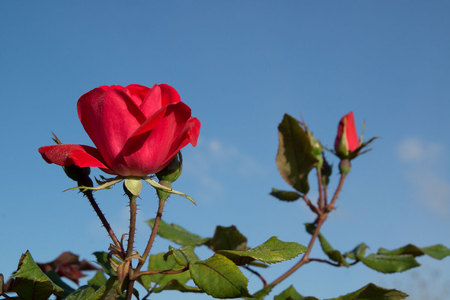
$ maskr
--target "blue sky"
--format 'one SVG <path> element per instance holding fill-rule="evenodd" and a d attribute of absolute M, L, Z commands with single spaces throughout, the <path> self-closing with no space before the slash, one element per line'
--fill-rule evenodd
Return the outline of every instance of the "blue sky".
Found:
<path fill-rule="evenodd" d="M 372 152 L 357 159 L 338 203 L 338 210 L 329 218 L 322 231 L 336 248 L 345 251 L 364 241 L 375 252 L 379 247 L 396 248 L 411 242 L 421 247 L 439 243 L 450 246 L 450 134 L 450 98 L 450 4 L 446 1 L 129 1 L 0 1 L 0 98 L 3 107 L 0 111 L 2 205 L 0 211 L 3 244 L 0 257 L 0 273 L 9 274 L 14 271 L 21 253 L 29 249 L 36 261 L 50 261 L 63 251 L 70 250 L 93 261 L 92 251 L 107 250 L 108 238 L 87 201 L 75 192 L 61 192 L 73 185 L 58 166 L 45 164 L 37 151 L 38 147 L 51 144 L 50 135 L 53 130 L 63 142 L 92 145 L 77 117 L 76 102 L 82 94 L 100 85 L 166 83 L 174 86 L 202 124 L 198 146 L 184 149 L 185 169 L 175 188 L 194 196 L 197 207 L 182 198 L 172 197 L 163 218 L 204 236 L 211 236 L 216 225 L 236 225 L 249 239 L 249 246 L 256 246 L 274 235 L 285 241 L 309 242 L 301 224 L 314 218 L 302 203 L 281 203 L 267 194 L 272 187 L 289 189 L 278 174 L 274 160 L 278 145 L 276 128 L 284 113 L 304 119 L 317 138 L 325 145 L 332 147 L 339 118 L 353 110 L 360 132 L 362 122 L 366 120 L 366 137 L 379 136 Z M 450 291 L 450 260 L 438 261 L 421 257 L 422 268 L 395 275 L 382 275 L 359 265 L 349 269 L 337 269 L 324 265 L 310 264 L 283 283 L 275 294 L 292 283 L 301 294 L 324 298 L 337 296 L 357 289 L 369 282 L 403 290 L 417 299 L 440 297 Z M 119 235 L 127 230 L 127 202 L 120 187 L 97 194 L 98 202 Z M 148 232 L 144 221 L 153 217 L 157 209 L 154 191 L 148 188 L 143 191 L 139 214 L 138 249 L 143 249 Z M 265 276 L 271 281 L 295 262 L 288 262 L 274 266 Z M 252 292 L 261 287 L 258 279 L 248 273 Z M 166 251 L 168 243 L 158 239 L 154 252 Z M 154 299 L 173 299 L 177 293 L 158 294 Z M 185 299 L 209 299 L 195 295 Z"/>

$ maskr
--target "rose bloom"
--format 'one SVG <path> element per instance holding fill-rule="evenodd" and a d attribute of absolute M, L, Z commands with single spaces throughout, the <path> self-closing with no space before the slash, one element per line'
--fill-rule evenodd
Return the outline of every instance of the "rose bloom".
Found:
<path fill-rule="evenodd" d="M 79 167 L 98 167 L 110 174 L 125 176 L 143 176 L 156 173 L 164 169 L 181 149 L 189 143 L 196 145 L 200 129 L 200 123 L 198 119 L 191 116 L 191 109 L 180 100 L 180 96 L 174 88 L 165 84 L 155 85 L 151 88 L 135 84 L 124 87 L 118 85 L 110 86 L 101 86 L 81 96 L 77 104 L 79 118 L 83 126 L 96 148 L 84 145 L 63 144 L 41 147 L 39 151 L 45 161 L 63 166 L 75 165 Z"/>
<path fill-rule="evenodd" d="M 360 146 L 360 145 L 355 124 L 353 112 L 350 112 L 341 119 L 338 126 L 338 130 L 337 135 L 335 141 L 335 150 L 337 154 L 343 157 L 348 155 L 351 151 L 352 152 Z"/>

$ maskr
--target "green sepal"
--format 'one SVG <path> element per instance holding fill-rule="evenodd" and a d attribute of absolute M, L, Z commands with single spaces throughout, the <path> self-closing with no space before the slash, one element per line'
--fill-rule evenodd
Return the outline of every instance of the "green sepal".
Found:
<path fill-rule="evenodd" d="M 80 190 L 81 192 L 92 191 L 94 192 L 97 191 L 105 189 L 110 189 L 114 185 L 120 182 L 126 178 L 119 176 L 118 176 L 114 178 L 106 179 L 102 176 L 102 181 L 96 179 L 96 180 L 99 185 L 95 187 L 83 186 L 81 186 L 70 188 L 63 191 L 76 190 Z"/>
<path fill-rule="evenodd" d="M 178 195 L 186 198 L 191 201 L 194 205 L 196 205 L 195 200 L 194 202 L 193 198 L 188 195 L 178 191 L 168 188 L 163 185 L 160 184 L 151 178 L 150 177 L 146 177 L 142 179 L 149 184 L 154 188 L 161 191 L 169 193 Z"/>

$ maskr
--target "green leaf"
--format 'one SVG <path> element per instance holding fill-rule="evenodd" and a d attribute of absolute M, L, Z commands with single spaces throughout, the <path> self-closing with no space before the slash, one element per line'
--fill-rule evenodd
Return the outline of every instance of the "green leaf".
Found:
<path fill-rule="evenodd" d="M 182 283 L 175 279 L 174 279 L 170 281 L 163 287 L 158 287 L 153 290 L 154 293 L 159 293 L 163 291 L 164 290 L 176 290 L 182 292 L 201 293 L 205 292 L 197 287 L 188 286 L 188 285 Z"/>
<path fill-rule="evenodd" d="M 97 272 L 94 276 L 93 278 L 88 281 L 89 286 L 91 286 L 95 288 L 96 289 L 100 288 L 102 286 L 106 283 L 107 279 L 103 273 L 101 272 Z"/>
<path fill-rule="evenodd" d="M 270 194 L 271 195 L 282 201 L 291 202 L 298 200 L 301 196 L 301 195 L 296 192 L 290 191 L 285 191 L 273 188 Z"/>
<path fill-rule="evenodd" d="M 267 285 L 267 286 L 257 292 L 250 297 L 244 297 L 244 299 L 255 299 L 262 300 L 271 292 L 274 287 L 273 285 Z"/>
<path fill-rule="evenodd" d="M 66 299 L 67 300 L 92 300 L 99 299 L 94 296 L 96 292 L 94 288 L 89 286 L 82 286 L 75 291 L 70 294 Z"/>
<path fill-rule="evenodd" d="M 157 282 L 160 288 L 163 289 L 167 285 L 169 281 L 174 280 L 178 280 L 181 284 L 185 284 L 190 278 L 190 275 L 188 271 L 177 274 L 161 274 L 147 275 L 141 276 L 139 280 L 143 286 L 147 289 L 151 288 L 151 282 Z M 165 258 L 165 253 L 160 253 L 150 256 L 148 270 L 156 270 L 160 271 L 169 270 L 180 270 L 184 268 L 184 266 L 177 263 L 174 256 L 170 255 Z"/>
<path fill-rule="evenodd" d="M 23 254 L 19 262 L 18 270 L 11 276 L 15 279 L 11 290 L 17 293 L 20 298 L 27 299 L 43 300 L 48 298 L 52 294 L 61 294 L 65 291 L 53 282 L 51 280 L 39 267 L 34 261 L 29 252 Z"/>
<path fill-rule="evenodd" d="M 383 273 L 389 273 L 402 272 L 409 269 L 420 266 L 420 264 L 416 261 L 412 255 L 389 255 L 389 256 L 374 254 L 369 255 L 360 259 L 364 264 L 370 268 Z"/>
<path fill-rule="evenodd" d="M 225 250 L 247 250 L 247 238 L 238 231 L 236 227 L 233 225 L 229 227 L 217 226 L 214 235 L 210 240 L 205 243 L 208 247 L 214 251 Z"/>
<path fill-rule="evenodd" d="M 116 269 L 119 264 L 119 262 L 115 259 L 111 257 L 111 261 L 108 260 L 108 253 L 106 252 L 95 252 L 93 253 L 96 258 L 97 262 L 102 268 L 105 272 L 107 274 L 111 276 L 117 276 L 117 273 L 114 268 L 115 267 Z M 113 266 L 111 263 L 113 263 L 114 267 Z"/>
<path fill-rule="evenodd" d="M 394 255 L 407 254 L 411 255 L 415 257 L 420 256 L 425 254 L 436 259 L 440 260 L 450 255 L 450 249 L 449 249 L 443 245 L 439 244 L 427 247 L 422 248 L 418 248 L 417 246 L 410 244 L 402 247 L 394 250 L 389 250 L 382 248 L 378 249 L 378 254 L 387 255 Z"/>
<path fill-rule="evenodd" d="M 63 288 L 64 292 L 61 295 L 61 296 L 66 297 L 71 293 L 75 290 L 74 289 L 63 281 L 60 277 L 55 271 L 52 270 L 45 273 L 51 280 L 54 283 L 60 287 Z"/>
<path fill-rule="evenodd" d="M 330 300 L 398 300 L 405 299 L 408 295 L 400 291 L 393 289 L 389 289 L 381 288 L 371 283 L 352 293 L 341 296 L 337 298 L 329 299 Z"/>
<path fill-rule="evenodd" d="M 351 251 L 344 253 L 344 257 L 347 257 L 354 260 L 359 260 L 364 257 L 365 252 L 368 247 L 365 243 L 362 243 L 358 245 Z"/>
<path fill-rule="evenodd" d="M 187 266 L 188 263 L 194 262 L 199 260 L 198 256 L 195 254 L 193 246 L 185 246 L 179 249 L 176 249 L 170 246 L 169 247 L 169 252 L 168 252 L 163 256 L 166 260 L 168 255 L 173 255 L 174 259 L 175 259 L 176 263 L 182 266 Z"/>
<path fill-rule="evenodd" d="M 345 258 L 341 253 L 340 251 L 334 249 L 321 233 L 319 233 L 318 236 L 321 247 L 324 253 L 332 260 L 341 264 L 345 266 L 349 266 Z M 306 231 L 311 234 L 313 234 L 315 230 L 315 225 L 310 223 L 306 223 L 305 225 L 306 227 Z"/>
<path fill-rule="evenodd" d="M 420 249 L 427 255 L 436 259 L 438 259 L 440 260 L 450 255 L 450 249 L 440 244 L 422 248 Z"/>
<path fill-rule="evenodd" d="M 181 245 L 201 245 L 208 241 L 208 238 L 203 238 L 199 236 L 188 231 L 182 227 L 178 225 L 174 224 L 169 224 L 161 220 L 158 229 L 158 235 L 164 238 L 174 242 Z M 152 219 L 147 221 L 147 222 L 152 228 L 156 219 Z"/>
<path fill-rule="evenodd" d="M 223 250 L 216 252 L 227 257 L 238 265 L 245 265 L 255 260 L 270 264 L 284 261 L 289 260 L 308 250 L 305 246 L 294 242 L 285 242 L 281 241 L 276 237 L 272 237 L 264 243 L 252 249 L 247 250 L 243 251 Z"/>
<path fill-rule="evenodd" d="M 304 299 L 304 297 L 298 293 L 292 285 L 291 285 L 281 293 L 273 298 L 275 299 L 273 300 L 300 300 Z"/>
<path fill-rule="evenodd" d="M 276 156 L 276 162 L 279 171 L 283 179 L 294 188 L 301 193 L 306 194 L 309 190 L 308 175 L 312 168 L 316 165 L 318 161 L 312 153 L 312 149 L 309 138 L 306 132 L 302 129 L 297 120 L 285 113 L 283 120 L 278 126 L 279 140 L 279 145 L 278 152 Z"/>
<path fill-rule="evenodd" d="M 207 293 L 209 295 L 216 298 L 228 298 L 247 297 L 251 296 L 247 289 L 248 280 L 241 272 L 237 266 L 230 260 L 224 256 L 216 253 L 214 256 L 204 261 L 200 261 L 193 263 L 190 267 L 191 276 L 197 286 Z"/>

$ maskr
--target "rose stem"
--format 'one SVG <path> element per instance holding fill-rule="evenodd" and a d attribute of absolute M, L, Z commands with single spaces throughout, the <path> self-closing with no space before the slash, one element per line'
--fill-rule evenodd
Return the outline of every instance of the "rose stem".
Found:
<path fill-rule="evenodd" d="M 97 215 L 100 219 L 103 225 L 107 231 L 112 240 L 116 246 L 123 250 L 120 243 L 117 238 L 115 234 L 107 220 L 94 198 L 93 193 L 91 190 L 87 190 L 82 193 L 88 198 L 88 199 L 91 205 L 94 209 Z M 92 187 L 93 183 L 90 177 L 89 176 L 85 176 L 83 177 L 77 181 L 78 185 L 79 186 L 83 186 Z"/>
<path fill-rule="evenodd" d="M 116 246 L 123 250 L 121 245 L 116 236 L 113 230 L 96 202 L 94 197 L 92 191 L 89 190 L 84 192 L 84 194 L 88 199 L 91 205 L 94 209 L 97 215 L 100 219 L 102 223 L 112 240 Z"/>
<path fill-rule="evenodd" d="M 129 196 L 130 202 L 130 222 L 128 242 L 127 246 L 126 257 L 127 259 L 131 257 L 132 255 L 133 250 L 134 240 L 136 225 L 136 221 L 137 209 L 136 200 L 137 196 L 131 195 Z M 129 273 L 129 280 L 126 297 L 127 300 L 130 300 L 132 296 L 134 283 L 135 280 L 131 279 L 133 275 L 133 270 L 132 266 L 130 266 Z"/>
<path fill-rule="evenodd" d="M 159 226 L 161 220 L 164 207 L 167 196 L 166 197 L 158 194 L 159 198 L 159 203 L 158 210 L 156 215 L 155 220 L 147 245 L 143 254 L 136 268 L 136 273 L 138 273 L 144 264 L 149 254 L 151 249 L 158 230 Z"/>
<path fill-rule="evenodd" d="M 280 283 L 292 274 L 297 270 L 303 265 L 309 262 L 309 255 L 312 248 L 317 238 L 321 228 L 323 224 L 326 220 L 329 212 L 332 210 L 342 188 L 346 177 L 346 175 L 341 175 L 338 186 L 329 205 L 326 206 L 323 210 L 319 212 L 317 220 L 317 224 L 314 232 L 308 245 L 308 250 L 303 256 L 299 262 L 298 262 L 292 267 L 287 271 L 280 276 L 271 283 L 269 285 L 273 287 Z"/>

